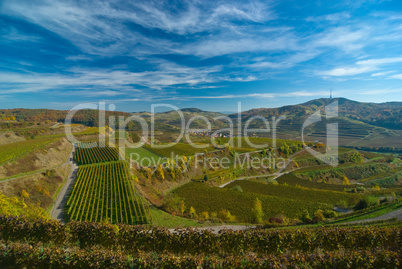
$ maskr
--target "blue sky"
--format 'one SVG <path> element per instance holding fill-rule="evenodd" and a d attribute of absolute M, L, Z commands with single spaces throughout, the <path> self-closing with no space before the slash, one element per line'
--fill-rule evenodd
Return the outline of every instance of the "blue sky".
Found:
<path fill-rule="evenodd" d="M 0 8 L 0 108 L 42 108 L 69 109 L 81 103 L 105 101 L 116 105 L 116 111 L 149 111 L 151 104 L 171 104 L 181 108 L 192 107 L 215 111 L 237 111 L 237 102 L 242 101 L 242 110 L 263 107 L 276 107 L 328 96 L 332 87 L 334 96 L 369 102 L 402 101 L 402 4 L 401 0 L 387 1 L 369 0 L 341 1 L 301 1 L 297 0 L 269 1 L 139 1 L 1 0 Z"/>

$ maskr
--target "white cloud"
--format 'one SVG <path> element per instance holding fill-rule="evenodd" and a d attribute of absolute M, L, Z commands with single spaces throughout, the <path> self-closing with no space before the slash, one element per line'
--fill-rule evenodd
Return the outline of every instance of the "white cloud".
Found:
<path fill-rule="evenodd" d="M 6 14 L 23 18 L 55 33 L 68 40 L 80 48 L 86 53 L 105 56 L 126 54 L 135 55 L 171 53 L 175 43 L 168 38 L 158 38 L 154 36 L 144 35 L 134 29 L 127 23 L 131 22 L 150 29 L 157 29 L 176 34 L 181 35 L 215 31 L 217 34 L 230 31 L 237 32 L 239 27 L 231 20 L 242 20 L 256 22 L 261 22 L 270 19 L 274 16 L 266 4 L 258 3 L 243 4 L 239 3 L 232 3 L 228 4 L 195 2 L 182 3 L 181 9 L 172 10 L 172 6 L 165 3 L 147 1 L 105 2 L 101 1 L 91 2 L 64 0 L 45 0 L 40 2 L 4 0 L 2 10 Z"/>
<path fill-rule="evenodd" d="M 251 75 L 243 77 L 240 76 L 234 77 L 221 77 L 221 80 L 224 81 L 230 81 L 234 82 L 232 81 L 239 82 L 246 82 L 258 80 L 259 79 L 255 76 Z"/>
<path fill-rule="evenodd" d="M 391 73 L 396 72 L 394 71 L 386 71 L 384 72 L 380 72 L 371 74 L 372 77 L 375 77 L 384 76 Z"/>
<path fill-rule="evenodd" d="M 344 67 L 335 68 L 331 70 L 317 72 L 317 74 L 324 76 L 352 76 L 360 74 L 366 73 L 377 70 L 383 65 L 388 65 L 402 62 L 402 57 L 394 57 L 392 58 L 384 58 L 364 60 L 358 61 L 354 66 Z M 379 72 L 371 76 L 380 76 L 388 73 L 387 72 Z"/>
<path fill-rule="evenodd" d="M 76 96 L 96 97 L 105 96 L 111 97 L 115 96 L 124 95 L 125 93 L 121 91 L 105 90 L 101 90 L 87 89 L 89 90 L 70 91 L 64 91 L 59 95 Z M 138 90 L 133 89 L 129 91 L 132 92 L 138 92 Z"/>
<path fill-rule="evenodd" d="M 42 40 L 42 38 L 38 36 L 24 33 L 18 32 L 18 30 L 13 27 L 9 27 L 7 30 L 7 28 L 3 28 L 2 31 L 3 31 L 2 36 L 2 40 L 9 42 L 38 42 Z"/>
<path fill-rule="evenodd" d="M 201 41 L 195 43 L 187 44 L 180 48 L 174 51 L 179 53 L 195 55 L 203 57 L 211 57 L 244 52 L 259 52 L 296 50 L 298 47 L 296 38 L 290 34 L 277 34 L 279 35 L 265 37 L 261 36 L 257 37 L 251 35 L 239 37 L 235 37 L 231 35 L 227 36 L 214 37 Z"/>
<path fill-rule="evenodd" d="M 78 54 L 66 57 L 69 62 L 81 60 L 92 60 L 116 56 L 133 57 L 145 62 L 144 66 L 152 65 L 151 69 L 135 71 L 135 67 L 129 66 L 114 67 L 109 69 L 89 68 L 62 70 L 72 73 L 70 75 L 36 73 L 20 75 L 5 71 L 0 77 L 0 89 L 9 93 L 34 92 L 65 88 L 87 89 L 99 88 L 91 95 L 118 96 L 117 92 L 138 92 L 139 85 L 145 88 L 161 91 L 168 89 L 188 87 L 190 89 L 216 87 L 207 84 L 229 81 L 247 82 L 265 78 L 273 73 L 268 73 L 267 69 L 275 69 L 275 73 L 285 73 L 286 69 L 305 63 L 301 72 L 312 68 L 307 61 L 314 60 L 314 68 L 319 69 L 324 63 L 351 62 L 352 64 L 339 65 L 332 69 L 316 71 L 316 75 L 340 78 L 373 72 L 372 77 L 384 76 L 389 74 L 380 67 L 401 62 L 401 57 L 390 58 L 358 60 L 363 54 L 374 58 L 375 53 L 367 54 L 379 45 L 384 46 L 384 40 L 395 41 L 400 31 L 400 24 L 389 27 L 388 20 L 381 18 L 380 23 L 369 23 L 354 16 L 353 11 L 328 14 L 307 19 L 314 23 L 308 23 L 308 29 L 301 23 L 307 23 L 301 18 L 288 18 L 276 15 L 269 1 L 259 2 L 184 1 L 177 7 L 169 2 L 151 1 L 119 1 L 31 0 L 2 0 L 2 11 L 5 15 L 22 19 L 48 30 L 70 42 L 81 50 Z M 207 67 L 187 67 L 156 59 L 162 54 L 179 54 L 197 56 L 190 59 L 205 58 L 227 55 L 231 62 Z M 17 40 L 25 37 L 20 35 L 9 35 L 8 40 Z M 36 37 L 27 34 L 28 39 Z M 292 82 L 300 80 L 292 77 Z M 265 23 L 279 18 L 281 20 Z M 397 74 L 390 78 L 399 78 Z"/>
<path fill-rule="evenodd" d="M 402 80 L 402 74 L 395 74 L 397 75 L 393 75 L 388 78 L 397 79 L 398 79 Z"/>
<path fill-rule="evenodd" d="M 282 59 L 281 60 L 276 62 L 270 61 L 267 58 L 261 57 L 254 59 L 257 62 L 250 64 L 249 63 L 249 67 L 257 69 L 264 69 L 268 68 L 273 69 L 281 69 L 290 68 L 300 63 L 308 61 L 316 57 L 319 53 L 319 51 L 305 51 L 307 52 L 302 52 L 296 53 L 290 56 L 286 56 L 286 58 Z"/>
<path fill-rule="evenodd" d="M 228 78 L 220 77 L 217 73 L 222 70 L 220 66 L 216 66 L 205 68 L 192 68 L 166 62 L 158 62 L 158 70 L 154 71 L 136 72 L 114 69 L 98 69 L 76 68 L 70 69 L 68 75 L 53 74 L 33 73 L 30 74 L 24 73 L 0 72 L 0 90 L 4 93 L 13 94 L 44 91 L 58 89 L 64 89 L 73 88 L 86 90 L 77 91 L 77 94 L 89 96 L 115 96 L 130 93 L 146 93 L 151 96 L 155 90 L 160 91 L 166 88 L 183 85 L 194 86 L 201 86 L 213 82 L 225 80 L 248 81 L 255 80 L 255 77 L 249 76 L 238 78 Z M 138 85 L 147 88 L 143 90 L 138 89 Z"/>
<path fill-rule="evenodd" d="M 342 22 L 343 23 L 351 17 L 351 15 L 347 12 L 337 12 L 339 13 L 334 13 L 321 16 L 311 17 L 306 18 L 306 21 L 317 22 L 328 21 L 334 23 Z"/>
<path fill-rule="evenodd" d="M 287 97 L 301 97 L 320 96 L 324 96 L 328 95 L 328 91 L 294 91 L 296 92 L 280 93 L 261 93 L 239 94 L 222 95 L 210 96 L 198 96 L 188 97 L 186 98 L 199 99 L 223 99 L 244 98 L 266 98 Z"/>
<path fill-rule="evenodd" d="M 377 89 L 373 90 L 368 90 L 360 92 L 356 93 L 358 94 L 363 95 L 379 95 L 391 93 L 395 93 L 397 92 L 402 93 L 402 89 Z"/>
<path fill-rule="evenodd" d="M 398 63 L 402 62 L 402 57 L 396 57 L 392 58 L 386 58 L 374 59 L 359 61 L 357 63 L 358 65 L 375 66 L 381 65 L 394 63 Z"/>
<path fill-rule="evenodd" d="M 364 29 L 360 29 L 354 30 L 349 28 L 351 27 L 340 26 L 340 27 L 331 28 L 328 30 L 320 34 L 318 34 L 312 42 L 313 47 L 336 47 L 347 52 L 354 51 L 360 49 L 365 46 L 364 42 L 370 34 L 371 31 L 370 28 L 366 27 Z"/>
<path fill-rule="evenodd" d="M 331 70 L 318 72 L 320 75 L 325 76 L 352 76 L 368 72 L 374 70 L 376 70 L 372 67 L 346 67 L 344 68 L 336 68 Z"/>

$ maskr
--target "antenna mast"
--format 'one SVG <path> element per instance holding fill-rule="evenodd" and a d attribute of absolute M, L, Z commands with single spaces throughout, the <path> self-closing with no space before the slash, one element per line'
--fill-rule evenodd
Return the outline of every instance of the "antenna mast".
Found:
<path fill-rule="evenodd" d="M 332 87 L 330 90 L 330 99 L 332 99 Z"/>

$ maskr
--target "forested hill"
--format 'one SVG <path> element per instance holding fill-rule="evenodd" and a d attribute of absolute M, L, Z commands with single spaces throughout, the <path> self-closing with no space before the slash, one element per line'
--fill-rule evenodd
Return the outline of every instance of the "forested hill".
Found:
<path fill-rule="evenodd" d="M 47 120 L 60 122 L 64 122 L 69 111 L 65 110 L 38 109 L 27 109 L 20 108 L 16 109 L 6 109 L 0 110 L 0 120 L 14 119 L 20 122 L 43 122 Z M 74 114 L 72 122 L 82 124 L 89 126 L 98 126 L 99 120 L 99 110 L 86 109 L 84 110 L 79 110 Z M 130 113 L 120 112 L 114 112 L 106 111 L 106 119 L 110 116 L 130 116 Z"/>
<path fill-rule="evenodd" d="M 325 106 L 335 101 L 338 101 L 339 116 L 347 118 L 351 120 L 355 120 L 375 126 L 383 127 L 391 129 L 395 129 L 402 130 L 402 102 L 372 103 L 366 103 L 349 100 L 345 98 L 322 98 L 309 101 L 308 102 L 296 105 L 285 106 L 277 108 L 265 108 L 253 109 L 248 111 L 242 112 L 242 119 L 245 120 L 254 116 L 270 117 L 275 116 L 286 115 L 287 119 L 295 122 L 299 122 L 307 117 L 319 109 L 324 109 Z M 236 117 L 237 115 L 233 114 L 229 117 Z"/>

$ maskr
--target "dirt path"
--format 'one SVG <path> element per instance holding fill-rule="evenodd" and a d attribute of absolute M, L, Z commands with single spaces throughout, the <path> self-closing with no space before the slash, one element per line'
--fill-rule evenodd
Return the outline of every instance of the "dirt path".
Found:
<path fill-rule="evenodd" d="M 54 219 L 59 220 L 63 222 L 64 212 L 64 207 L 67 201 L 67 195 L 69 191 L 73 185 L 78 169 L 78 166 L 73 162 L 73 158 L 75 151 L 75 146 L 73 146 L 73 148 L 70 154 L 68 159 L 64 165 L 66 165 L 70 164 L 71 166 L 70 174 L 69 175 L 66 182 L 58 195 L 51 211 L 51 218 Z"/>
<path fill-rule="evenodd" d="M 372 218 L 361 220 L 354 221 L 350 222 L 347 222 L 347 224 L 359 223 L 376 221 L 392 219 L 393 218 L 397 218 L 398 220 L 402 220 L 402 208 L 391 212 L 387 213 L 383 215 Z"/>

